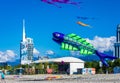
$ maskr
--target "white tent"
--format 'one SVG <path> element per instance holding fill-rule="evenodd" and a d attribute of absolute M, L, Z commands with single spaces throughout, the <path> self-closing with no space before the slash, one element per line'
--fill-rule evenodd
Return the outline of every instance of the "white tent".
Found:
<path fill-rule="evenodd" d="M 72 57 L 63 57 L 61 58 L 57 58 L 52 61 L 57 62 L 62 62 L 60 61 L 71 63 L 84 63 L 84 61 L 80 59 Z"/>
<path fill-rule="evenodd" d="M 37 60 L 32 63 L 34 63 L 47 62 L 61 62 L 64 61 L 62 62 L 75 63 L 84 63 L 84 61 L 80 59 L 72 57 L 61 57 L 63 58 L 59 58 L 49 59 Z"/>
<path fill-rule="evenodd" d="M 51 62 L 58 62 L 59 63 L 60 62 L 69 63 L 69 66 L 70 74 L 76 73 L 77 71 L 77 69 L 84 68 L 84 61 L 80 59 L 73 57 L 63 57 L 61 58 L 47 59 L 43 60 L 39 60 L 32 62 L 34 63 L 38 63 Z"/>

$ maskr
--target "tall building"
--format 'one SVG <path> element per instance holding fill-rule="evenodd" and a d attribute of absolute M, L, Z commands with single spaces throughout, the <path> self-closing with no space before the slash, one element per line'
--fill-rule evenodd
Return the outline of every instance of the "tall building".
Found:
<path fill-rule="evenodd" d="M 25 28 L 25 22 L 23 19 L 23 30 L 22 41 L 20 43 L 20 63 L 23 64 L 28 64 L 32 62 L 33 60 L 33 47 L 34 49 L 33 39 L 32 38 L 28 38 L 26 37 Z"/>
<path fill-rule="evenodd" d="M 115 56 L 118 58 L 120 58 L 120 23 L 117 27 L 117 28 L 116 41 L 115 45 L 114 43 L 115 51 Z"/>

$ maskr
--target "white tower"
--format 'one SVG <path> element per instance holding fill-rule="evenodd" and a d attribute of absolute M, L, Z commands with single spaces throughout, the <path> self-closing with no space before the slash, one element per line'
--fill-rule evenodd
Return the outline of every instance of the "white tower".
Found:
<path fill-rule="evenodd" d="M 31 38 L 26 38 L 25 27 L 25 20 L 23 20 L 23 28 L 22 41 L 20 43 L 20 63 L 23 64 L 28 64 L 32 62 L 33 58 L 33 47 L 34 49 L 33 44 L 33 39 Z"/>

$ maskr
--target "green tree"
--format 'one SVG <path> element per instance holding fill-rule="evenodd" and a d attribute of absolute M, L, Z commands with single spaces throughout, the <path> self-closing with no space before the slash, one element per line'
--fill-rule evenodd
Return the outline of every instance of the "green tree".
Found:
<path fill-rule="evenodd" d="M 8 65 L 6 66 L 6 70 L 11 70 L 12 68 L 12 66 Z"/>
<path fill-rule="evenodd" d="M 92 62 L 85 62 L 85 68 L 92 68 Z"/>
<path fill-rule="evenodd" d="M 57 73 L 58 71 L 58 64 L 56 63 L 51 63 L 50 68 L 54 69 L 53 70 L 53 73 Z"/>
<path fill-rule="evenodd" d="M 114 59 L 113 66 L 113 67 L 120 66 L 120 59 L 116 59 L 115 61 Z"/>
<path fill-rule="evenodd" d="M 104 73 L 102 68 L 98 68 L 100 69 L 97 69 L 97 73 L 99 74 L 103 74 Z"/>

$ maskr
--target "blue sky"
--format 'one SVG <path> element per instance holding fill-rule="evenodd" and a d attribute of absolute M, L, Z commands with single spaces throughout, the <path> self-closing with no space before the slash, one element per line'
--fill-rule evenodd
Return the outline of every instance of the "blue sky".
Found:
<path fill-rule="evenodd" d="M 25 19 L 26 32 L 26 36 L 29 37 L 33 38 L 35 47 L 40 53 L 40 55 L 44 55 L 47 51 L 52 51 L 58 55 L 62 55 L 63 51 L 64 50 L 60 50 L 60 46 L 56 44 L 56 43 L 52 41 L 52 33 L 56 31 L 64 33 L 64 34 L 75 33 L 84 38 L 88 38 L 90 42 L 96 44 L 94 46 L 99 49 L 101 46 L 97 46 L 98 44 L 100 41 L 104 42 L 104 44 L 100 43 L 103 46 L 105 44 L 108 43 L 108 44 L 109 45 L 115 41 L 116 32 L 116 28 L 117 26 L 120 22 L 120 10 L 119 12 L 120 4 L 119 6 L 120 0 L 70 0 L 78 2 L 81 1 L 80 8 L 74 5 L 68 4 L 64 4 L 58 3 L 58 5 L 62 6 L 62 8 L 58 8 L 55 6 L 42 2 L 39 0 L 0 0 L 0 32 L 0 40 L 1 38 L 0 45 L 0 51 L 5 54 L 5 53 L 9 51 L 13 53 L 13 57 L 17 55 L 18 58 L 19 54 L 20 42 L 22 38 L 22 20 Z M 92 28 L 79 26 L 80 25 L 76 24 L 77 21 L 81 21 L 85 23 L 89 24 L 93 27 Z M 95 18 L 94 20 L 90 19 L 87 20 L 77 19 L 77 16 L 81 16 L 86 17 Z M 64 51 L 66 56 L 71 54 L 68 51 Z M 108 46 L 107 51 L 109 51 L 111 48 Z M 102 40 L 106 40 L 106 42 L 102 41 Z M 109 38 L 111 42 L 109 42 Z M 98 40 L 94 39 L 99 39 L 99 41 Z M 99 42 L 95 43 L 93 42 Z"/>

